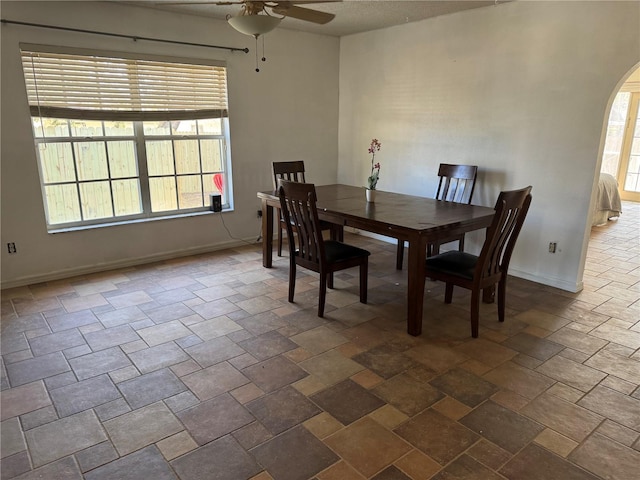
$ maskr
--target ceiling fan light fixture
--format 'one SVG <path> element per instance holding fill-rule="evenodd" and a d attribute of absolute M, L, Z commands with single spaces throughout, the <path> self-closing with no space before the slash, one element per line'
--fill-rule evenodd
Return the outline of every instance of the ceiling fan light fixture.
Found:
<path fill-rule="evenodd" d="M 268 33 L 277 27 L 281 21 L 281 18 L 264 15 L 239 15 L 235 16 L 232 16 L 227 19 L 228 23 L 237 31 L 244 34 L 256 37 Z"/>

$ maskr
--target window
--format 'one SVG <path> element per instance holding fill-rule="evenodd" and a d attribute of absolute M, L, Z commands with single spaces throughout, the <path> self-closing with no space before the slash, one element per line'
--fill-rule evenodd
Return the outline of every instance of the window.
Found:
<path fill-rule="evenodd" d="M 184 214 L 208 210 L 211 194 L 221 194 L 225 208 L 231 204 L 229 188 L 230 166 L 228 116 L 226 93 L 226 68 L 218 65 L 203 65 L 154 59 L 123 58 L 114 55 L 65 53 L 23 48 L 22 59 L 30 106 L 47 222 L 50 230 Z"/>

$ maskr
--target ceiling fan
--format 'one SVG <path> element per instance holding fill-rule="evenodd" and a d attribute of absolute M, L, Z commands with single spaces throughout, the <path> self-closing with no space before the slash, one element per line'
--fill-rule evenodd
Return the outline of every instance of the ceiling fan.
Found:
<path fill-rule="evenodd" d="M 262 61 L 266 61 L 264 54 L 264 35 L 277 27 L 283 18 L 289 17 L 318 24 L 325 24 L 333 20 L 335 14 L 320 11 L 298 6 L 300 4 L 339 2 L 343 0 L 291 1 L 269 0 L 264 1 L 250 0 L 238 0 L 234 1 L 193 1 L 163 2 L 162 5 L 218 5 L 222 6 L 241 5 L 241 12 L 236 15 L 227 15 L 226 20 L 238 32 L 255 37 L 256 43 L 256 72 L 260 71 L 258 64 L 258 37 L 262 36 Z"/>
<path fill-rule="evenodd" d="M 283 18 L 288 17 L 319 24 L 326 24 L 334 18 L 335 14 L 320 11 L 298 6 L 300 4 L 336 2 L 340 0 L 300 1 L 282 1 L 278 0 L 270 1 L 238 0 L 236 1 L 203 1 L 163 2 L 164 5 L 219 5 L 223 6 L 236 5 L 242 5 L 240 14 L 227 16 L 228 23 L 235 29 L 241 33 L 257 37 L 275 29 Z"/>

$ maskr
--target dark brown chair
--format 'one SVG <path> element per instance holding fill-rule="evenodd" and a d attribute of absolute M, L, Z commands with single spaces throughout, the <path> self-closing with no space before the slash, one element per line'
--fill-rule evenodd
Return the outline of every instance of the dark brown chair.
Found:
<path fill-rule="evenodd" d="M 296 277 L 296 264 L 319 273 L 320 281 L 318 312 L 318 317 L 323 317 L 325 304 L 327 286 L 333 289 L 333 272 L 357 266 L 360 268 L 360 302 L 367 303 L 367 292 L 368 258 L 371 252 L 334 240 L 324 240 L 322 234 L 316 206 L 316 195 L 315 186 L 311 184 L 280 180 L 279 196 L 281 208 L 287 232 L 290 253 L 289 288 L 288 300 L 293 303 Z"/>
<path fill-rule="evenodd" d="M 440 164 L 438 174 L 440 178 L 436 194 L 435 199 L 445 201 L 470 204 L 474 192 L 477 175 L 478 166 L 466 165 Z M 441 245 L 455 241 L 459 242 L 458 251 L 464 251 L 464 234 L 460 234 L 438 240 L 437 242 L 429 243 L 427 247 L 427 255 L 428 257 L 439 253 Z M 404 251 L 404 241 L 398 241 L 397 256 L 397 262 L 396 269 L 402 270 Z"/>
<path fill-rule="evenodd" d="M 492 288 L 498 283 L 498 311 L 499 321 L 503 323 L 505 316 L 505 304 L 507 273 L 510 260 L 516 241 L 523 224 L 531 202 L 531 186 L 518 190 L 501 192 L 495 206 L 495 215 L 491 224 L 487 230 L 486 238 L 479 256 L 459 251 L 449 251 L 426 259 L 426 276 L 431 279 L 440 280 L 446 283 L 445 292 L 445 303 L 451 303 L 454 285 L 471 290 L 471 325 L 472 337 L 478 338 L 480 291 L 487 288 Z"/>
<path fill-rule="evenodd" d="M 289 181 L 306 183 L 304 161 L 288 161 L 286 162 L 272 162 L 274 179 L 274 189 L 277 190 L 279 186 L 279 180 L 283 179 Z M 343 241 L 343 226 L 322 221 L 320 223 L 321 230 L 329 230 L 331 233 L 331 239 Z M 280 209 L 277 209 L 276 216 L 279 220 L 277 232 L 277 250 L 278 256 L 282 256 L 283 229 L 286 229 L 281 214 Z"/>

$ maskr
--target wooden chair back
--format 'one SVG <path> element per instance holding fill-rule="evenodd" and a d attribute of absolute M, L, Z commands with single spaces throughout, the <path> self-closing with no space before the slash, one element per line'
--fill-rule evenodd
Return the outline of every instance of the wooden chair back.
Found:
<path fill-rule="evenodd" d="M 325 254 L 322 234 L 316 206 L 316 193 L 314 184 L 310 184 L 279 179 L 279 192 L 281 209 L 289 240 L 290 254 L 290 259 L 301 266 L 316 271 L 324 271 Z"/>
<path fill-rule="evenodd" d="M 475 187 L 478 167 L 473 165 L 440 164 L 438 174 L 440 178 L 435 198 L 439 200 L 470 204 Z"/>
<path fill-rule="evenodd" d="M 438 200 L 470 204 L 474 192 L 478 167 L 473 165 L 440 164 L 438 172 L 439 182 L 435 197 Z M 458 240 L 458 247 L 459 251 L 464 251 L 464 234 L 454 235 L 455 236 L 442 237 L 435 241 L 429 242 L 427 249 L 427 256 L 435 255 L 439 253 L 441 245 Z M 404 242 L 399 240 L 397 248 L 396 269 L 402 270 L 404 254 Z"/>
<path fill-rule="evenodd" d="M 278 181 L 282 179 L 295 182 L 305 183 L 305 170 L 304 161 L 287 161 L 285 162 L 272 162 L 274 179 L 274 188 L 278 190 Z"/>
<path fill-rule="evenodd" d="M 524 222 L 532 199 L 531 193 L 532 187 L 528 186 L 522 189 L 501 192 L 497 200 L 495 207 L 496 212 L 491 225 L 487 230 L 487 235 L 476 265 L 476 270 L 474 276 L 474 283 L 484 284 L 492 283 L 492 279 L 497 279 L 507 272 L 515 244 Z"/>
<path fill-rule="evenodd" d="M 274 181 L 274 188 L 277 192 L 280 180 L 301 183 L 306 183 L 305 174 L 305 168 L 304 161 L 288 161 L 284 162 L 272 162 Z M 343 240 L 343 227 L 340 225 L 332 224 L 328 222 L 321 221 L 320 226 L 322 230 L 330 230 L 332 239 Z M 280 225 L 277 230 L 277 248 L 278 256 L 282 256 L 283 233 L 283 229 L 286 228 L 285 220 L 280 211 L 282 209 L 278 209 L 278 217 L 280 220 Z"/>

